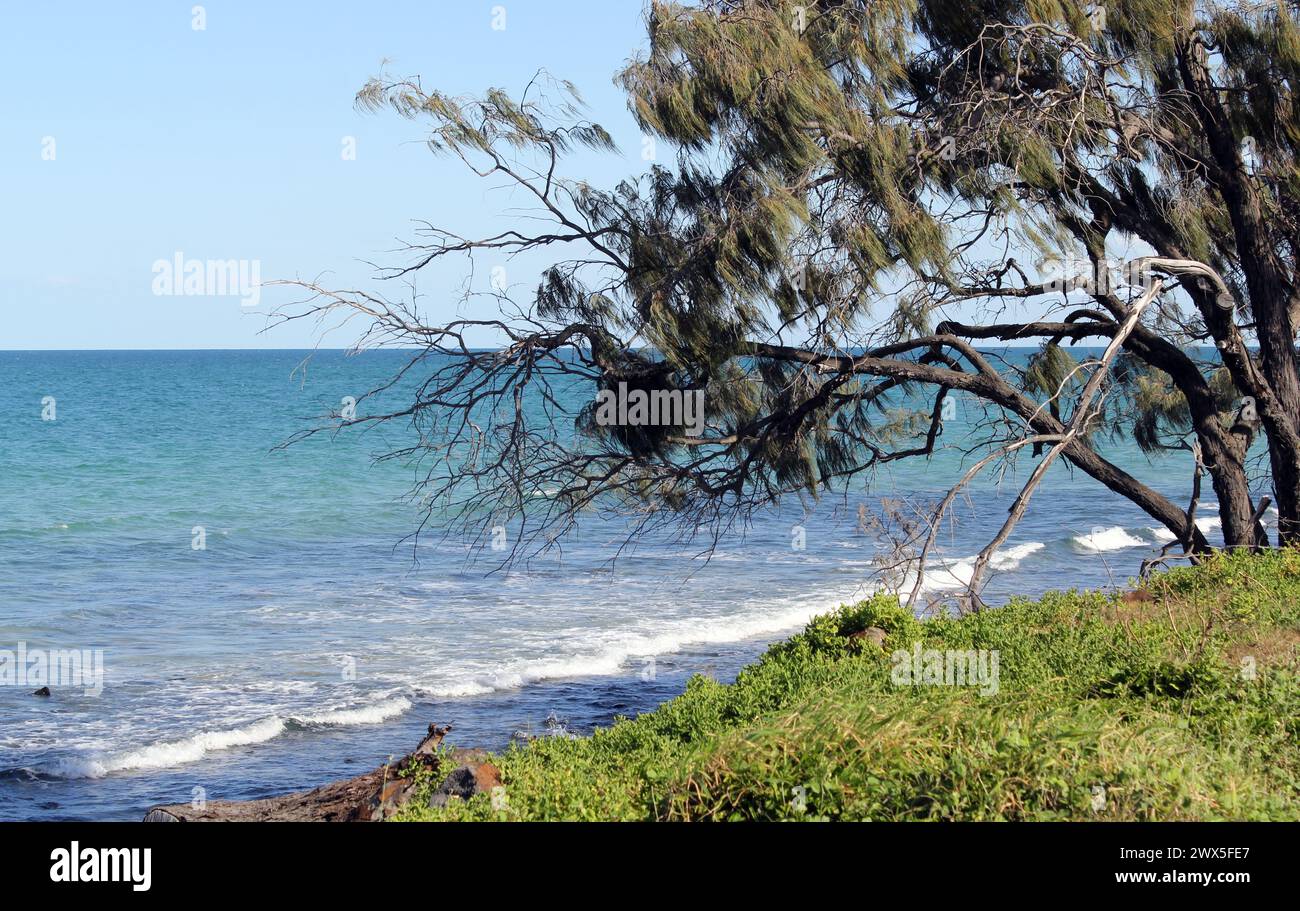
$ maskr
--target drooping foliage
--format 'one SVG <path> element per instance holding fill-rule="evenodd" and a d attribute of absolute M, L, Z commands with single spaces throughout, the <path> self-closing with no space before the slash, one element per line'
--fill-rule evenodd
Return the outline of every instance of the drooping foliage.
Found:
<path fill-rule="evenodd" d="M 471 447 L 488 468 L 445 480 L 444 494 L 500 514 L 525 512 L 538 489 L 563 506 L 547 518 L 562 527 L 607 495 L 672 506 L 688 528 L 727 522 L 786 494 L 823 491 L 892 459 L 929 456 L 942 435 L 945 398 L 964 394 L 987 408 L 980 439 L 959 441 L 964 448 L 1043 453 L 1051 450 L 1153 515 L 1193 551 L 1205 546 L 1188 513 L 1105 460 L 1098 431 L 1130 433 L 1145 450 L 1184 448 L 1213 483 L 1229 546 L 1261 546 L 1260 496 L 1277 501 L 1280 541 L 1300 540 L 1300 377 L 1294 343 L 1300 300 L 1295 274 L 1300 186 L 1294 155 L 1300 123 L 1293 97 L 1300 60 L 1297 4 L 1179 0 L 979 0 L 709 0 L 652 3 L 646 12 L 647 48 L 617 78 L 642 129 L 666 150 L 648 173 L 607 190 L 562 178 L 562 158 L 576 148 L 607 149 L 609 134 L 585 120 L 564 83 L 516 101 L 496 90 L 477 100 L 451 99 L 410 81 L 370 83 L 359 100 L 431 124 L 431 148 L 463 158 L 482 176 L 510 178 L 533 195 L 548 226 L 472 241 L 439 232 L 410 269 L 454 253 L 505 255 L 556 247 L 534 296 L 498 322 L 510 343 L 490 358 L 466 352 L 464 322 L 416 329 L 367 303 L 386 332 L 468 360 L 432 378 L 442 435 L 428 431 L 429 448 Z M 558 374 L 576 373 L 604 389 L 626 382 L 705 392 L 708 434 L 692 441 L 671 427 L 650 432 L 597 426 L 586 409 L 575 440 L 528 425 L 518 403 Z M 1015 341 L 1043 346 L 1026 371 L 999 370 L 977 346 Z M 1103 394 L 1072 403 L 1098 371 L 1106 372 Z M 1091 347 L 1112 342 L 1123 350 L 1103 363 Z M 356 299 L 327 295 L 327 306 L 356 306 Z M 1012 444 L 1030 434 L 1042 438 L 1022 451 Z M 1252 467 L 1251 445 L 1267 450 Z"/>

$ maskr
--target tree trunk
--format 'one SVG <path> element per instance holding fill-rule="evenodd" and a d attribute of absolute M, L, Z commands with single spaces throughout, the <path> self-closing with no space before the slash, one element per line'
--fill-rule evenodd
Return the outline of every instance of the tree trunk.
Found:
<path fill-rule="evenodd" d="M 1217 170 L 1211 175 L 1223 199 L 1233 227 L 1233 240 L 1244 277 L 1259 346 L 1263 378 L 1267 385 L 1268 401 L 1256 405 L 1269 442 L 1269 454 L 1279 514 L 1278 537 L 1280 545 L 1300 543 L 1300 364 L 1297 359 L 1290 315 L 1291 303 L 1285 271 L 1266 230 L 1260 197 L 1248 170 L 1221 96 L 1208 67 L 1204 45 L 1196 39 L 1195 5 L 1187 6 L 1182 31 L 1177 39 L 1179 68 L 1183 84 L 1195 102 L 1192 106 L 1206 135 Z M 1248 393 L 1252 385 L 1237 385 Z"/>
<path fill-rule="evenodd" d="M 1244 461 L 1250 439 L 1243 440 L 1223 428 L 1213 394 L 1200 369 L 1191 359 L 1174 345 L 1151 330 L 1141 327 L 1130 336 L 1126 348 L 1148 363 L 1168 374 L 1187 402 L 1203 460 L 1218 501 L 1225 546 L 1232 548 L 1257 546 L 1253 511 Z"/>

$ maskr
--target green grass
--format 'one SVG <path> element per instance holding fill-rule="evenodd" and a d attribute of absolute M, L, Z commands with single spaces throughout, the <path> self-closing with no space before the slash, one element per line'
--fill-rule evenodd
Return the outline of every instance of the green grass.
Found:
<path fill-rule="evenodd" d="M 682 695 L 654 711 L 579 739 L 539 739 L 496 756 L 505 789 L 494 805 L 486 794 L 433 811 L 422 796 L 397 818 L 408 820 L 1027 820 L 1298 819 L 1300 809 L 1300 551 L 1222 556 L 1201 567 L 1174 570 L 1149 580 L 1136 599 L 1071 591 L 959 618 L 917 621 L 883 595 L 814 620 L 803 632 L 772 648 L 728 686 L 696 676 Z M 892 653 L 918 642 L 926 649 L 995 649 L 999 657 L 998 692 L 982 695 L 977 687 L 897 685 L 891 678 Z M 849 636 L 870 625 L 888 631 L 885 648 Z"/>

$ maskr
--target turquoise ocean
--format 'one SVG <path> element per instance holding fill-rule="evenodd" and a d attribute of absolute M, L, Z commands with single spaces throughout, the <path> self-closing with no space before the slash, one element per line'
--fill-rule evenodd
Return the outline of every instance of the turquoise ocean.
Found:
<path fill-rule="evenodd" d="M 742 665 L 816 614 L 870 593 L 878 542 L 858 529 L 857 508 L 892 496 L 937 500 L 962 471 L 968 419 L 961 402 L 934 459 L 902 461 L 816 503 L 791 499 L 722 538 L 715 550 L 660 537 L 632 540 L 619 520 L 592 516 L 555 555 L 503 570 L 480 543 L 431 531 L 412 541 L 421 513 L 409 496 L 417 466 L 374 458 L 404 442 L 404 429 L 323 434 L 281 450 L 277 446 L 391 375 L 409 356 L 396 350 L 359 353 L 290 351 L 0 352 L 0 651 L 74 649 L 102 655 L 103 691 L 55 685 L 46 699 L 16 677 L 0 687 L 0 819 L 138 819 L 151 804 L 262 797 L 361 773 L 410 751 L 430 722 L 452 723 L 455 744 L 501 748 L 517 736 L 570 736 L 652 708 L 679 693 L 692 673 L 730 679 Z M 1053 473 L 999 557 L 986 596 L 992 603 L 1056 588 L 1122 586 L 1169 537 L 1137 509 L 1064 465 Z M 926 570 L 928 592 L 957 588 L 1025 478 L 993 474 L 973 485 Z M 1181 502 L 1190 492 L 1190 464 L 1179 454 L 1150 458 L 1121 438 L 1102 447 L 1110 459 Z M 1212 539 L 1218 526 L 1212 504 L 1199 514 Z M 591 390 L 572 388 L 575 407 Z"/>

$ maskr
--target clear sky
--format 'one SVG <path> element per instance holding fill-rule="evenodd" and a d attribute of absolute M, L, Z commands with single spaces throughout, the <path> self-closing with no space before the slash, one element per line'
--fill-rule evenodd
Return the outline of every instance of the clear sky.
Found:
<path fill-rule="evenodd" d="M 262 280 L 318 276 L 339 287 L 374 284 L 372 263 L 399 264 L 398 243 L 414 238 L 414 219 L 471 233 L 491 227 L 512 201 L 506 192 L 474 179 L 459 162 L 435 157 L 422 145 L 423 127 L 392 114 L 361 114 L 352 107 L 355 93 L 387 58 L 390 75 L 420 75 L 424 86 L 462 95 L 497 86 L 517 95 L 539 68 L 574 82 L 621 148 L 618 156 L 582 160 L 575 175 L 605 186 L 643 169 L 641 136 L 612 77 L 644 44 L 642 0 L 274 0 L 210 0 L 201 4 L 204 28 L 195 29 L 194 1 L 139 0 L 123 3 L 59 0 L 6 2 L 0 8 L 0 201 L 0 349 L 309 347 L 315 341 L 306 325 L 261 334 L 268 311 L 286 292 L 266 289 L 257 308 L 244 307 L 236 296 L 161 296 L 154 294 L 154 263 L 182 252 L 186 259 L 259 261 Z M 433 276 L 419 287 L 431 314 L 456 307 L 451 276 Z M 344 137 L 355 137 L 356 160 L 344 159 Z M 505 8 L 505 29 L 494 28 L 495 6 Z M 352 339 L 326 340 L 334 348 Z"/>

